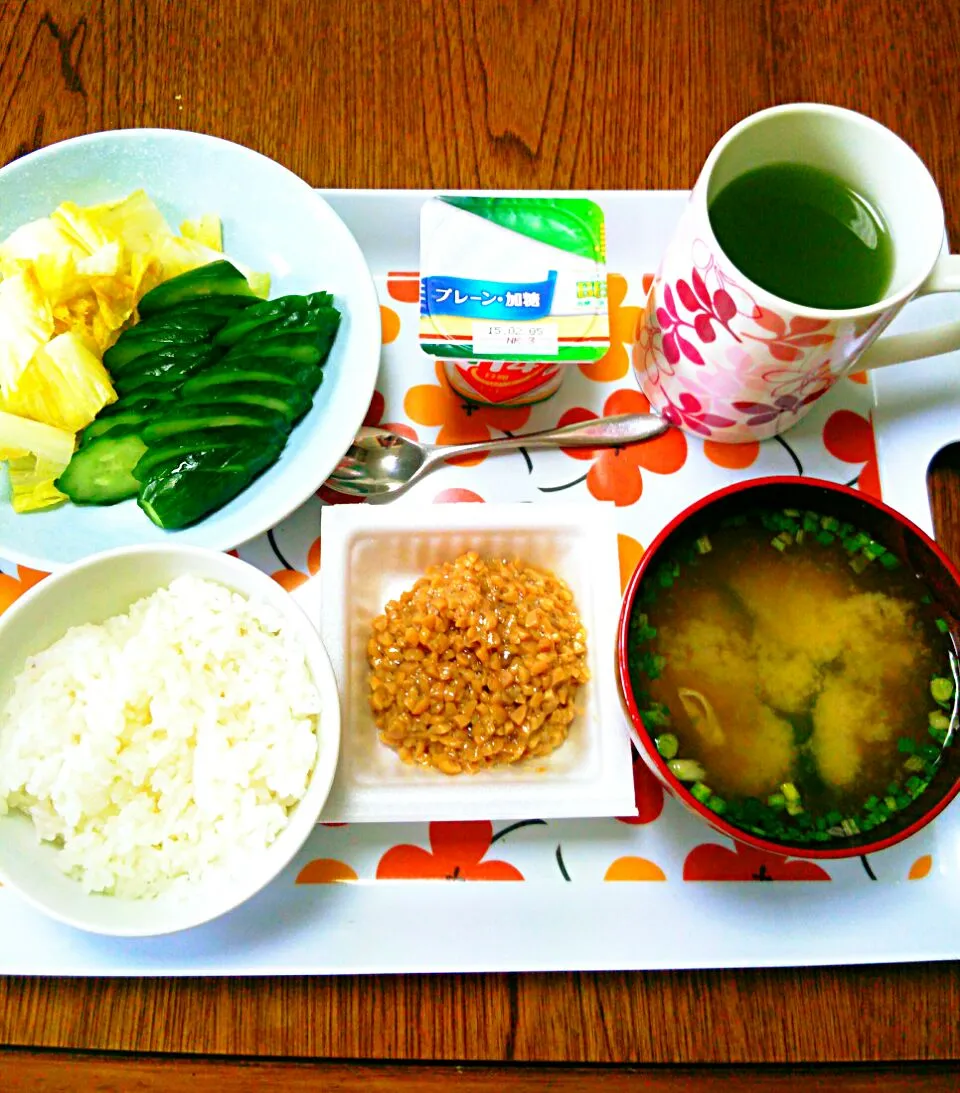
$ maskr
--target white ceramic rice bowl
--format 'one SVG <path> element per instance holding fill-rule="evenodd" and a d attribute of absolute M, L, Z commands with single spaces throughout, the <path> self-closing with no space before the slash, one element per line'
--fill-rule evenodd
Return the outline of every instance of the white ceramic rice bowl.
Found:
<path fill-rule="evenodd" d="M 101 622 L 128 609 L 131 603 L 186 574 L 215 581 L 244 595 L 264 602 L 281 614 L 302 651 L 321 698 L 318 757 L 303 798 L 291 812 L 287 825 L 268 849 L 246 860 L 243 878 L 227 882 L 217 876 L 179 892 L 169 890 L 152 899 L 127 899 L 86 893 L 80 883 L 64 875 L 59 866 L 54 845 L 37 841 L 33 822 L 23 814 L 12 812 L 0 818 L 0 881 L 46 914 L 85 931 L 116 936 L 147 936 L 174 932 L 206 922 L 227 912 L 256 894 L 285 868 L 311 832 L 331 788 L 338 759 L 340 739 L 340 710 L 336 681 L 320 636 L 288 593 L 263 572 L 234 557 L 197 548 L 162 546 L 118 550 L 99 555 L 41 581 L 0 616 L 0 705 L 6 702 L 13 681 L 28 657 L 57 641 L 72 625 Z"/>

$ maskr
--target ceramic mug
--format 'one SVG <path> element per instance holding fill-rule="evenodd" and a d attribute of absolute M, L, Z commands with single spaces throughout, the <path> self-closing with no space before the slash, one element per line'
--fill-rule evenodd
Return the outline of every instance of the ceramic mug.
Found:
<path fill-rule="evenodd" d="M 937 187 L 922 161 L 904 141 L 876 121 L 849 110 L 818 104 L 792 104 L 766 109 L 743 120 L 726 133 L 710 152 L 651 286 L 638 327 L 632 360 L 642 390 L 655 410 L 683 429 L 721 442 L 762 440 L 790 428 L 846 373 L 960 349 L 960 320 L 914 334 L 877 338 L 905 304 L 916 295 L 960 289 L 960 257 L 947 253 L 943 206 Z M 731 264 L 714 236 L 707 209 L 715 196 L 732 180 L 755 167 L 782 162 L 806 163 L 837 176 L 877 205 L 886 219 L 895 255 L 890 285 L 882 301 L 856 309 L 828 310 L 794 304 L 760 288 Z"/>

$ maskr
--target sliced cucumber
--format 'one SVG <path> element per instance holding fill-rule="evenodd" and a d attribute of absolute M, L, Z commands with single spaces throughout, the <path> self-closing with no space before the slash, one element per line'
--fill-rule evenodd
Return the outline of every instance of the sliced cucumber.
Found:
<path fill-rule="evenodd" d="M 156 413 L 149 410 L 128 409 L 119 413 L 95 418 L 82 432 L 80 436 L 80 447 L 86 446 L 94 440 L 109 433 L 114 437 L 140 432 Z"/>
<path fill-rule="evenodd" d="M 230 473 L 248 468 L 254 464 L 265 466 L 277 459 L 284 446 L 286 438 L 280 437 L 267 449 L 260 437 L 253 441 L 200 447 L 190 451 L 173 454 L 159 450 L 149 450 L 134 469 L 134 475 L 141 483 L 178 473 L 200 469 L 211 471 L 215 470 Z"/>
<path fill-rule="evenodd" d="M 135 496 L 139 486 L 131 471 L 147 449 L 138 432 L 134 432 L 118 437 L 103 435 L 78 450 L 55 484 L 73 503 L 105 505 L 113 504 Z"/>
<path fill-rule="evenodd" d="M 241 343 L 222 357 L 220 363 L 233 365 L 240 361 L 248 363 L 272 359 L 290 362 L 297 365 L 307 365 L 320 366 L 326 356 L 326 352 L 308 336 L 289 335 L 277 337 L 255 345 Z"/>
<path fill-rule="evenodd" d="M 125 396 L 134 393 L 139 389 L 156 381 L 162 381 L 175 390 L 192 375 L 203 370 L 215 357 L 217 350 L 212 346 L 204 345 L 205 353 L 180 353 L 160 351 L 140 358 L 114 378 L 114 385 L 119 394 Z"/>
<path fill-rule="evenodd" d="M 159 330 L 174 329 L 194 331 L 206 339 L 211 338 L 227 321 L 225 317 L 208 309 L 191 306 L 190 311 L 185 307 L 179 307 L 159 313 L 142 320 L 125 331 L 123 337 L 142 336 Z"/>
<path fill-rule="evenodd" d="M 309 311 L 329 307 L 333 303 L 330 293 L 315 293 L 306 296 L 290 294 L 276 299 L 255 304 L 230 320 L 218 333 L 215 338 L 216 343 L 226 347 L 233 346 L 260 327 L 297 315 L 303 316 Z"/>
<path fill-rule="evenodd" d="M 115 402 L 110 404 L 100 411 L 95 420 L 99 420 L 131 410 L 141 410 L 154 409 L 160 406 L 165 402 L 171 402 L 175 396 L 171 391 L 167 390 L 152 395 L 142 396 L 137 392 L 128 396 L 122 396 Z"/>
<path fill-rule="evenodd" d="M 144 295 L 138 305 L 139 315 L 144 318 L 185 303 L 217 296 L 241 296 L 259 300 L 244 276 L 227 260 L 219 260 L 186 272 L 162 283 Z"/>
<path fill-rule="evenodd" d="M 241 404 L 261 407 L 281 413 L 286 419 L 288 425 L 299 419 L 312 405 L 311 393 L 300 386 L 285 385 L 241 384 L 236 383 L 207 389 L 183 395 L 190 405 L 207 405 L 215 409 L 226 401 L 234 405 Z"/>
<path fill-rule="evenodd" d="M 166 414 L 145 428 L 144 438 L 148 444 L 153 445 L 166 438 L 188 431 L 228 428 L 238 426 L 254 427 L 263 429 L 265 442 L 273 434 L 286 431 L 286 418 L 278 412 L 260 407 L 241 404 L 222 403 L 217 406 L 205 405 L 198 406 L 182 405 Z"/>
<path fill-rule="evenodd" d="M 240 467 L 208 469 L 203 465 L 179 467 L 149 479 L 142 484 L 138 495 L 138 504 L 153 522 L 164 529 L 180 529 L 195 523 L 225 505 L 243 491 L 276 457 L 275 451 L 265 451 Z"/>
<path fill-rule="evenodd" d="M 256 296 L 231 296 L 217 295 L 189 301 L 159 313 L 160 315 L 183 316 L 198 314 L 219 316 L 226 322 L 238 316 L 240 312 L 256 304 L 261 299 Z"/>
<path fill-rule="evenodd" d="M 271 389 L 278 388 L 285 392 L 287 388 L 301 387 L 300 375 L 307 376 L 301 385 L 307 388 L 314 378 L 311 373 L 315 371 L 319 377 L 322 373 L 320 369 L 310 366 L 301 370 L 291 371 L 284 366 L 268 360 L 262 365 L 248 368 L 228 366 L 222 369 L 215 365 L 190 378 L 183 388 L 183 395 L 187 398 L 199 397 L 202 393 L 209 390 L 216 393 L 235 384 L 248 384 Z"/>
<path fill-rule="evenodd" d="M 166 327 L 157 328 L 139 333 L 137 327 L 131 328 L 111 347 L 104 353 L 103 363 L 112 376 L 116 376 L 134 361 L 147 354 L 169 347 L 178 347 L 206 345 L 209 335 L 192 327 L 180 325 L 174 325 Z"/>
<path fill-rule="evenodd" d="M 265 434 L 262 427 L 233 426 L 217 429 L 189 430 L 160 439 L 150 446 L 132 471 L 139 482 L 151 477 L 156 468 L 178 462 L 188 457 L 218 450 L 236 451 L 250 449 L 259 451 L 273 446 L 279 450 L 287 438 L 284 432 Z"/>
<path fill-rule="evenodd" d="M 238 346 L 257 344 L 275 337 L 290 334 L 312 334 L 318 337 L 322 334 L 336 333 L 340 320 L 340 313 L 331 307 L 323 309 L 311 309 L 295 313 L 268 323 L 262 323 L 233 345 Z"/>

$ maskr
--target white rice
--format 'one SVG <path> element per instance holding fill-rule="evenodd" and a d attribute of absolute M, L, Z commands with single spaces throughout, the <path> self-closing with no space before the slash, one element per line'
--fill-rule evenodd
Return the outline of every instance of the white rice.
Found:
<path fill-rule="evenodd" d="M 303 796 L 317 756 L 320 697 L 297 644 L 285 633 L 279 614 L 215 583 L 185 575 L 103 624 L 78 626 L 26 662 L 0 715 L 0 815 L 17 808 L 32 817 L 39 839 L 57 844 L 60 867 L 88 890 L 130 898 L 154 896 L 172 884 L 182 886 L 203 878 L 212 869 L 239 870 L 273 841 L 286 824 L 289 811 Z"/>

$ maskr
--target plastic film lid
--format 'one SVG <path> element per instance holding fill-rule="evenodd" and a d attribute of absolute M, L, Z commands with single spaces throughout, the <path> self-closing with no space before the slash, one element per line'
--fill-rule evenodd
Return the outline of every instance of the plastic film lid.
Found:
<path fill-rule="evenodd" d="M 421 214 L 420 344 L 426 353 L 451 359 L 584 363 L 599 359 L 609 349 L 604 212 L 595 202 L 584 198 L 493 197 L 450 195 L 427 200 Z"/>

